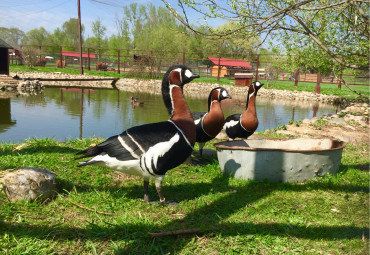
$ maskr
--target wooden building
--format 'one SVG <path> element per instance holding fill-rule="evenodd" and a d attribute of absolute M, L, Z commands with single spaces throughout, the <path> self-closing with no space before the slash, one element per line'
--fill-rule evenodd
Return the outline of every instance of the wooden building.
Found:
<path fill-rule="evenodd" d="M 217 77 L 234 77 L 235 72 L 236 73 L 245 72 L 250 72 L 252 68 L 252 67 L 247 61 L 238 59 L 231 59 L 212 57 L 208 57 L 208 59 L 212 62 L 213 66 L 211 68 L 211 75 Z"/>
<path fill-rule="evenodd" d="M 1 39 L 0 40 L 0 74 L 7 75 L 9 75 L 9 49 L 13 49 L 14 48 Z"/>

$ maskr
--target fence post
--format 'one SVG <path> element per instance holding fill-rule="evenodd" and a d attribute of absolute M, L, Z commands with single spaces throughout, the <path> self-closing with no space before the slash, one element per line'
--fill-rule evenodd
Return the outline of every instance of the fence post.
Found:
<path fill-rule="evenodd" d="M 298 69 L 295 74 L 295 87 L 299 86 L 298 85 L 298 79 L 299 73 L 299 69 Z"/>
<path fill-rule="evenodd" d="M 120 74 L 120 49 L 118 49 L 117 52 L 117 73 Z"/>
<path fill-rule="evenodd" d="M 23 61 L 22 54 L 21 55 L 23 46 L 22 45 L 20 46 L 19 57 L 18 55 L 20 65 L 23 65 Z"/>
<path fill-rule="evenodd" d="M 90 72 L 90 48 L 87 48 L 87 56 L 88 54 L 87 63 L 87 68 Z"/>
<path fill-rule="evenodd" d="M 343 67 L 341 67 L 341 71 L 338 85 L 338 89 L 342 90 L 341 89 L 342 78 L 343 72 Z"/>
<path fill-rule="evenodd" d="M 259 66 L 259 54 L 257 54 L 256 69 L 256 75 L 255 80 L 257 81 L 258 80 Z"/>
<path fill-rule="evenodd" d="M 317 75 L 317 81 L 315 89 L 315 92 L 318 94 L 320 94 L 321 90 L 320 86 L 321 80 L 321 75 L 319 72 Z"/>
<path fill-rule="evenodd" d="M 221 56 L 219 56 L 218 67 L 217 81 L 219 82 L 220 78 L 220 70 L 221 72 L 220 68 L 221 70 L 220 62 Z"/>
<path fill-rule="evenodd" d="M 41 65 L 41 60 L 42 62 L 41 58 L 42 54 L 41 55 L 42 51 L 42 47 L 40 44 L 39 49 L 39 61 Z"/>
<path fill-rule="evenodd" d="M 182 64 L 185 65 L 185 52 L 183 52 L 183 59 Z"/>
<path fill-rule="evenodd" d="M 62 50 L 62 46 L 59 46 L 60 54 L 60 65 L 62 69 L 63 67 L 63 63 Z"/>

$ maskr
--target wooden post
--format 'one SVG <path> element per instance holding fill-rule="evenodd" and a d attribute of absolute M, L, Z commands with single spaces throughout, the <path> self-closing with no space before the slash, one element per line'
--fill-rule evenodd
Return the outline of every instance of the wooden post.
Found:
<path fill-rule="evenodd" d="M 120 74 L 120 49 L 118 49 L 117 54 L 117 73 Z"/>
<path fill-rule="evenodd" d="M 63 63 L 62 65 L 63 60 L 62 53 L 62 46 L 58 46 L 60 47 L 60 63 L 62 69 L 63 67 Z"/>
<path fill-rule="evenodd" d="M 88 70 L 90 70 L 90 48 L 87 48 L 87 54 L 88 56 L 87 63 L 88 67 L 87 65 Z"/>
<path fill-rule="evenodd" d="M 343 66 L 341 69 L 340 77 L 338 85 L 338 89 L 341 89 L 342 78 L 343 72 Z"/>
<path fill-rule="evenodd" d="M 41 61 L 42 53 L 41 55 L 42 50 L 42 46 L 40 44 L 39 49 L 39 60 L 41 65 Z"/>
<path fill-rule="evenodd" d="M 220 78 L 220 73 L 221 69 L 220 71 L 221 67 L 220 64 L 220 60 L 221 56 L 219 56 L 218 67 L 217 81 L 219 82 Z"/>
<path fill-rule="evenodd" d="M 258 79 L 259 67 L 259 54 L 257 54 L 256 69 L 256 74 L 255 81 L 259 80 Z"/>
<path fill-rule="evenodd" d="M 183 58 L 182 63 L 184 66 L 185 64 L 185 52 L 183 52 L 182 60 Z"/>
<path fill-rule="evenodd" d="M 319 72 L 317 75 L 317 81 L 315 89 L 315 92 L 318 94 L 320 94 L 321 90 L 320 86 L 321 80 L 321 75 Z"/>
<path fill-rule="evenodd" d="M 81 31 L 82 33 L 81 24 L 81 17 L 80 4 L 80 0 L 78 0 L 78 23 L 79 39 L 79 48 L 80 64 L 80 69 L 79 67 L 80 74 L 81 74 L 85 73 L 83 72 L 82 53 L 82 40 Z"/>
<path fill-rule="evenodd" d="M 298 84 L 299 70 L 300 69 L 298 69 L 295 74 L 295 88 L 296 86 L 297 88 Z"/>

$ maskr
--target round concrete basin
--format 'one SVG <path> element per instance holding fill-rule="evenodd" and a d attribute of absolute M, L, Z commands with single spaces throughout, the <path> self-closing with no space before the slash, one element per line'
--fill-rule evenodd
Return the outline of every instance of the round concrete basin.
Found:
<path fill-rule="evenodd" d="M 272 139 L 250 140 L 238 140 L 221 142 L 214 145 L 217 151 L 217 155 L 221 170 L 225 173 L 229 174 L 236 178 L 241 179 L 263 180 L 267 179 L 271 181 L 284 182 L 302 181 L 306 180 L 327 174 L 334 174 L 338 171 L 341 160 L 343 148 L 345 147 L 345 143 L 336 140 L 326 139 L 296 138 L 298 139 Z"/>

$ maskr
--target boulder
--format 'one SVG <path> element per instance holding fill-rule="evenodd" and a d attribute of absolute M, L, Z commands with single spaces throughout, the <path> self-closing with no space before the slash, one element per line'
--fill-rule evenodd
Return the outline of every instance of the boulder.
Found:
<path fill-rule="evenodd" d="M 8 171 L 0 178 L 0 182 L 1 182 L 6 195 L 10 202 L 15 202 L 24 200 L 33 201 L 39 199 L 42 201 L 51 200 L 57 193 L 57 188 L 56 181 L 54 175 L 48 170 L 39 168 L 27 167 L 19 169 Z"/>

